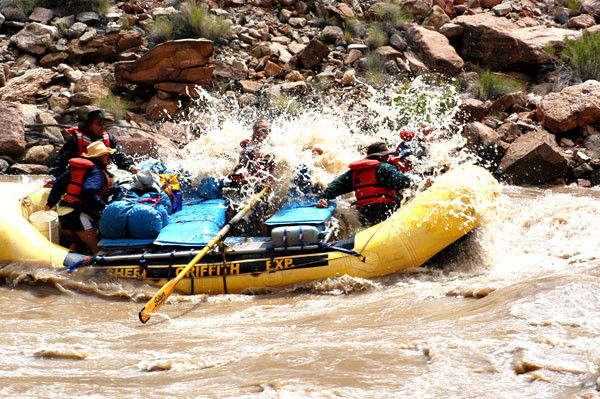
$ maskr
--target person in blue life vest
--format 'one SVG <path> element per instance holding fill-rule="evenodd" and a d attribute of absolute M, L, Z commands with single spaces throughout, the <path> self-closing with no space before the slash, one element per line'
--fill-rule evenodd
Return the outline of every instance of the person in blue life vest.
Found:
<path fill-rule="evenodd" d="M 98 253 L 99 234 L 96 226 L 102 212 L 107 205 L 106 198 L 111 182 L 106 168 L 110 161 L 110 155 L 116 153 L 115 149 L 108 148 L 103 141 L 95 141 L 88 145 L 85 153 L 80 157 L 76 157 L 69 160 L 69 166 L 65 172 L 56 178 L 49 195 L 45 210 L 49 210 L 59 203 L 59 218 L 62 228 L 71 234 L 72 241 L 71 250 L 81 250 L 80 246 L 81 242 L 89 247 L 94 254 Z"/>
<path fill-rule="evenodd" d="M 354 204 L 359 212 L 361 223 L 365 226 L 377 224 L 388 218 L 399 206 L 402 198 L 400 191 L 411 186 L 411 178 L 401 172 L 393 165 L 388 162 L 389 156 L 394 152 L 389 150 L 385 142 L 379 141 L 370 144 L 367 148 L 366 158 L 349 164 L 349 170 L 338 177 L 326 187 L 317 203 L 317 207 L 328 207 L 328 201 L 354 190 L 357 199 Z"/>
<path fill-rule="evenodd" d="M 70 159 L 81 156 L 85 152 L 88 145 L 94 141 L 102 141 L 107 148 L 111 148 L 115 150 L 111 158 L 118 168 L 129 171 L 136 174 L 138 170 L 134 165 L 133 160 L 125 154 L 121 146 L 114 136 L 108 133 L 105 129 L 108 119 L 102 110 L 93 110 L 88 113 L 86 122 L 76 127 L 72 127 L 66 130 L 70 137 L 65 143 L 59 151 L 50 168 L 49 174 L 54 178 L 64 173 L 67 168 Z M 53 178 L 45 182 L 45 187 L 52 187 Z"/>

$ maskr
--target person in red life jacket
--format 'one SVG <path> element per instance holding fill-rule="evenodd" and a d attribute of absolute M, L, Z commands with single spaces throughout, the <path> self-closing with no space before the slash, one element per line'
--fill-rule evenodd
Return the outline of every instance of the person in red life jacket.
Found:
<path fill-rule="evenodd" d="M 400 132 L 401 143 L 400 143 L 389 160 L 389 162 L 396 166 L 401 173 L 408 173 L 414 168 L 414 161 L 423 160 L 427 160 L 428 157 L 425 145 L 422 139 L 416 136 L 414 132 L 405 129 Z"/>
<path fill-rule="evenodd" d="M 115 153 L 115 149 L 108 148 L 103 141 L 95 141 L 88 145 L 86 151 L 82 156 L 70 159 L 68 169 L 55 180 L 49 195 L 45 209 L 48 210 L 60 202 L 62 209 L 67 208 L 67 213 L 61 210 L 59 218 L 62 228 L 71 233 L 73 241 L 70 250 L 78 250 L 80 242 L 86 244 L 96 255 L 98 251 L 99 234 L 95 226 L 99 220 L 101 213 L 107 204 L 105 198 L 110 185 L 110 179 L 106 169 L 110 161 L 110 155 Z"/>
<path fill-rule="evenodd" d="M 270 123 L 261 117 L 254 123 L 252 137 L 244 140 L 239 144 L 242 148 L 239 156 L 239 160 L 233 171 L 228 177 L 229 181 L 224 189 L 226 197 L 237 202 L 244 202 L 243 197 L 251 193 L 256 193 L 264 187 L 272 185 L 272 176 L 275 165 L 275 159 L 273 155 L 265 151 L 264 147 L 265 141 L 270 132 Z M 266 235 L 266 227 L 263 222 L 266 217 L 268 206 L 267 202 L 263 200 L 255 206 L 250 216 L 235 227 L 235 234 L 251 236 Z M 236 211 L 236 207 L 231 207 L 228 214 L 233 215 Z"/>
<path fill-rule="evenodd" d="M 338 177 L 326 187 L 317 203 L 317 207 L 328 207 L 328 201 L 354 190 L 357 200 L 354 204 L 359 212 L 361 221 L 364 226 L 380 223 L 391 215 L 398 207 L 402 198 L 400 191 L 411 186 L 411 179 L 406 175 L 402 173 L 393 165 L 387 162 L 391 153 L 384 141 L 378 141 L 368 146 L 366 158 L 349 164 L 350 169 Z"/>
<path fill-rule="evenodd" d="M 55 178 L 64 173 L 67 168 L 70 159 L 81 156 L 85 152 L 88 145 L 94 141 L 102 141 L 107 148 L 111 148 L 115 150 L 111 158 L 118 168 L 129 171 L 136 174 L 138 170 L 134 165 L 132 159 L 124 153 L 122 148 L 115 137 L 105 131 L 106 122 L 109 121 L 102 110 L 93 110 L 88 113 L 86 122 L 78 127 L 72 127 L 67 130 L 70 136 L 58 153 L 50 168 L 49 174 Z M 46 187 L 51 186 L 53 180 L 46 181 Z"/>
<path fill-rule="evenodd" d="M 273 155 L 265 152 L 263 145 L 270 132 L 270 123 L 261 117 L 254 123 L 252 135 L 250 139 L 246 139 L 240 142 L 241 150 L 238 163 L 230 176 L 233 185 L 237 185 L 241 186 L 247 184 L 256 185 L 260 187 L 270 184 L 271 179 L 275 164 Z"/>

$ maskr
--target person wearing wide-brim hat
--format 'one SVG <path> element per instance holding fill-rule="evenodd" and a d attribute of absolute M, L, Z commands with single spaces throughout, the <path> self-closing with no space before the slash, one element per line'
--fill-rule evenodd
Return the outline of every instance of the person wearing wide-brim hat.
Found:
<path fill-rule="evenodd" d="M 63 229 L 71 233 L 73 242 L 71 246 L 71 250 L 82 250 L 79 244 L 83 243 L 89 247 L 95 255 L 98 251 L 99 234 L 96 227 L 102 211 L 107 205 L 106 196 L 111 183 L 109 175 L 106 169 L 110 161 L 110 156 L 117 151 L 106 146 L 103 141 L 96 141 L 89 144 L 81 157 L 76 157 L 69 160 L 69 167 L 65 172 L 56 178 L 49 195 L 45 209 L 48 210 L 60 202 L 59 220 Z"/>
<path fill-rule="evenodd" d="M 97 109 L 88 112 L 86 122 L 76 127 L 72 127 L 66 130 L 70 137 L 65 143 L 59 151 L 50 168 L 49 174 L 55 178 L 62 174 L 67 168 L 69 160 L 84 154 L 89 144 L 94 141 L 102 141 L 106 147 L 116 150 L 111 155 L 112 160 L 119 169 L 127 170 L 135 174 L 138 170 L 134 165 L 133 160 L 125 154 L 121 146 L 115 137 L 105 130 L 107 123 L 113 122 L 102 110 Z"/>
<path fill-rule="evenodd" d="M 401 172 L 394 166 L 387 162 L 392 152 L 383 141 L 376 141 L 367 147 L 366 158 L 349 164 L 349 170 L 338 177 L 325 188 L 317 204 L 318 207 L 328 207 L 328 201 L 354 190 L 357 199 L 354 204 L 359 212 L 362 224 L 366 226 L 380 223 L 391 215 L 398 207 L 402 198 L 400 191 L 412 185 L 409 177 Z"/>

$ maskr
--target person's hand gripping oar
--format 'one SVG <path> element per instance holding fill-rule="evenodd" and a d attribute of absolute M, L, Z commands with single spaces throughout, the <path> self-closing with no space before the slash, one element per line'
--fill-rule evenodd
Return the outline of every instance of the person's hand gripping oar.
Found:
<path fill-rule="evenodd" d="M 146 323 L 151 317 L 173 292 L 177 284 L 200 260 L 207 252 L 227 235 L 231 228 L 239 222 L 262 198 L 269 190 L 269 187 L 265 187 L 217 233 L 212 239 L 187 265 L 176 277 L 166 283 L 146 304 L 139 312 L 139 318 L 142 323 Z"/>

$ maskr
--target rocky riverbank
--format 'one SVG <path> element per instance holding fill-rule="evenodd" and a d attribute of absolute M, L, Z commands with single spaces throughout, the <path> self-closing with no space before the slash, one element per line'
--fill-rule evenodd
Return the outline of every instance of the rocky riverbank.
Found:
<path fill-rule="evenodd" d="M 49 164 L 66 138 L 62 125 L 75 124 L 98 105 L 113 112 L 116 122 L 110 129 L 129 154 L 159 156 L 173 153 L 186 144 L 190 137 L 179 133 L 170 121 L 190 118 L 189 110 L 205 89 L 216 98 L 233 98 L 242 107 L 268 107 L 275 98 L 329 97 L 334 101 L 369 97 L 363 82 L 376 86 L 383 81 L 399 82 L 429 73 L 456 81 L 460 98 L 459 126 L 468 148 L 480 156 L 483 165 L 510 177 L 514 184 L 575 184 L 585 187 L 600 184 L 600 88 L 599 75 L 585 80 L 568 69 L 558 56 L 570 41 L 600 36 L 600 1 L 586 0 L 582 3 L 522 0 L 410 0 L 402 2 L 315 1 L 277 0 L 174 1 L 94 2 L 94 11 L 44 8 L 31 1 L 28 8 L 21 2 L 0 0 L 0 113 L 0 174 L 47 174 Z M 157 28 L 181 14 L 194 15 L 197 10 L 206 10 L 202 18 L 218 29 L 206 33 L 212 40 L 193 36 L 166 41 L 168 33 Z M 491 86 L 508 80 L 516 84 L 514 91 L 487 92 L 481 79 L 486 73 L 492 78 Z M 211 115 L 201 115 L 196 122 L 200 125 Z"/>

